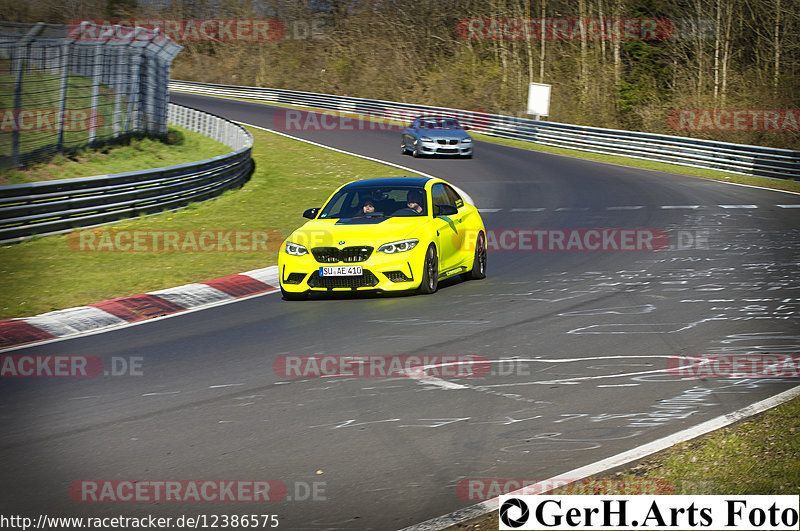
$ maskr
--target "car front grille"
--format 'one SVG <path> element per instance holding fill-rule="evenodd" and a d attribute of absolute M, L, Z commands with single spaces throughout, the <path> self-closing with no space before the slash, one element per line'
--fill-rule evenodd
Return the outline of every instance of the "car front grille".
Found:
<path fill-rule="evenodd" d="M 340 249 L 335 247 L 320 247 L 312 248 L 312 253 L 317 262 L 322 263 L 338 263 L 336 262 L 352 263 L 363 262 L 367 260 L 373 251 L 373 247 L 352 246 Z"/>
<path fill-rule="evenodd" d="M 437 142 L 441 145 L 455 145 L 459 142 L 458 141 L 457 139 L 437 139 Z"/>
<path fill-rule="evenodd" d="M 341 288 L 351 288 L 374 287 L 379 281 L 371 271 L 364 270 L 362 276 L 343 276 L 339 277 L 331 276 L 324 276 L 320 277 L 317 270 L 309 277 L 308 284 L 311 288 L 324 288 L 328 289 Z"/>

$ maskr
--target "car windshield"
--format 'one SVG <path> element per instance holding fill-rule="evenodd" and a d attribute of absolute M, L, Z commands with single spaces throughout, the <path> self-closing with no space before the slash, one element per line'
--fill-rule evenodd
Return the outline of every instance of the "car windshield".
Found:
<path fill-rule="evenodd" d="M 327 202 L 319 216 L 319 219 L 330 219 L 368 217 L 406 217 L 423 216 L 427 214 L 427 207 L 424 189 L 420 187 L 399 186 L 394 187 L 363 186 L 365 187 L 350 187 L 339 191 Z"/>
<path fill-rule="evenodd" d="M 420 126 L 425 129 L 461 129 L 459 122 L 455 119 L 428 118 L 424 118 L 426 119 L 421 120 Z"/>

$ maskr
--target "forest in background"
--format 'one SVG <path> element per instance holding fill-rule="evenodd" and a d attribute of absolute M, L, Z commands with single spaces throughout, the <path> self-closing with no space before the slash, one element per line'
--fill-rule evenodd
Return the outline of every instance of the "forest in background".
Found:
<path fill-rule="evenodd" d="M 800 97 L 800 0 L 406 0 L 306 0 L 0 0 L 0 20 L 68 24 L 81 20 L 279 19 L 287 31 L 281 39 L 263 42 L 183 41 L 184 49 L 173 62 L 173 79 L 290 89 L 476 110 L 524 117 L 529 82 L 552 84 L 549 121 L 705 138 L 731 142 L 800 149 L 799 126 L 781 117 L 780 131 L 676 131 L 667 123 L 671 112 L 695 109 L 799 109 Z M 519 24 L 530 20 L 562 25 L 561 31 L 548 27 L 544 40 L 537 30 L 520 39 Z M 628 31 L 623 38 L 625 20 L 658 22 L 657 35 Z M 621 21 L 618 34 L 613 21 Z"/>

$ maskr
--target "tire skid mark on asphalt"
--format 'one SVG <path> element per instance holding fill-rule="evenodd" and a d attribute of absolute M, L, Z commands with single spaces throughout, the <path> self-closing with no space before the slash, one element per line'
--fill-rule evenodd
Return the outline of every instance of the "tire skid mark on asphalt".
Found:
<path fill-rule="evenodd" d="M 583 335 L 592 334 L 651 334 L 676 333 L 685 331 L 694 328 L 700 324 L 711 321 L 720 321 L 726 319 L 719 317 L 712 317 L 689 323 L 618 323 L 591 325 L 574 329 L 568 331 L 567 334 Z"/>
<path fill-rule="evenodd" d="M 357 419 L 350 419 L 342 421 L 317 425 L 308 426 L 308 428 L 316 428 L 329 427 L 332 429 L 338 429 L 348 427 L 356 427 L 371 424 L 399 422 L 402 420 L 398 418 L 393 418 L 389 419 L 357 422 Z"/>
<path fill-rule="evenodd" d="M 656 306 L 652 304 L 646 304 L 638 306 L 618 307 L 603 308 L 571 311 L 557 314 L 559 316 L 586 316 L 610 314 L 618 315 L 637 314 L 643 314 L 650 313 L 656 310 Z"/>
<path fill-rule="evenodd" d="M 425 372 L 435 368 L 459 364 L 464 362 L 455 362 L 422 366 L 418 370 L 409 372 L 408 376 L 420 384 L 433 386 L 445 390 L 460 390 L 464 389 L 477 390 L 487 390 L 497 388 L 536 385 L 574 385 L 584 381 L 612 378 L 622 378 L 662 373 L 666 373 L 670 370 L 667 368 L 616 374 L 588 376 L 499 384 L 491 384 L 473 385 L 453 382 L 429 375 Z M 549 359 L 539 358 L 513 358 L 514 363 L 529 363 L 560 364 L 614 359 L 630 361 L 633 357 L 618 355 L 598 356 L 583 358 Z M 664 359 L 679 358 L 694 359 L 689 356 L 663 355 L 641 355 L 633 358 L 649 358 Z M 483 364 L 487 363 L 491 364 L 508 363 L 508 359 L 480 361 Z"/>
<path fill-rule="evenodd" d="M 508 453 L 520 453 L 527 454 L 542 447 L 546 447 L 551 451 L 565 452 L 594 450 L 600 448 L 608 441 L 631 439 L 642 435 L 643 430 L 637 430 L 624 434 L 612 434 L 613 431 L 620 431 L 615 428 L 598 427 L 596 430 L 610 432 L 604 437 L 600 437 L 594 432 L 591 438 L 573 438 L 561 432 L 553 432 L 541 433 L 529 436 L 525 442 L 502 447 L 497 451 Z"/>

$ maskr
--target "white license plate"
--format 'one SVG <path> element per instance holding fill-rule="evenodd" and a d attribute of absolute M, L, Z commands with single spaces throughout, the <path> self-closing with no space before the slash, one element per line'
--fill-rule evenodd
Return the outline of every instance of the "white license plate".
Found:
<path fill-rule="evenodd" d="M 319 269 L 319 276 L 359 276 L 363 275 L 363 270 L 362 266 L 321 266 Z"/>

